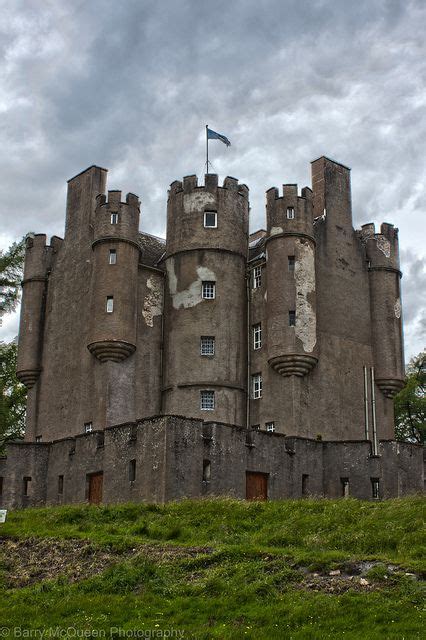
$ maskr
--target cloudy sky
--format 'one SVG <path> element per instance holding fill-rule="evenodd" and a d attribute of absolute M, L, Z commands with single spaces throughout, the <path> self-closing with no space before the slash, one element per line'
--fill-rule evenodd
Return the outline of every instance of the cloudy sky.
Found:
<path fill-rule="evenodd" d="M 426 3 L 422 0 L 187 0 L 22 0 L 0 0 L 0 166 L 0 246 L 4 248 L 30 230 L 63 236 L 66 180 L 93 163 L 109 169 L 109 188 L 135 192 L 142 200 L 142 229 L 164 236 L 167 185 L 189 173 L 203 174 L 206 123 L 232 140 L 230 149 L 218 141 L 211 142 L 211 159 L 216 173 L 235 176 L 249 185 L 252 210 L 251 229 L 264 225 L 264 190 L 288 182 L 310 185 L 310 161 L 325 154 L 351 167 L 355 226 L 371 221 L 394 223 L 400 230 L 407 360 L 426 345 L 425 159 L 426 139 Z M 7 341 L 17 335 L 17 315 L 4 318 L 0 336 Z"/>

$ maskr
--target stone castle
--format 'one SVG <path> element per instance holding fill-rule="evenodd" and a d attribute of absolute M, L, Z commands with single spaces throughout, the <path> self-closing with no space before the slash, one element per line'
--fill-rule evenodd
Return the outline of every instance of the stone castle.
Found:
<path fill-rule="evenodd" d="M 165 500 L 209 494 L 226 494 L 258 499 L 321 495 L 353 495 L 365 498 L 390 497 L 421 490 L 423 474 L 421 447 L 394 441 L 393 397 L 404 385 L 404 375 L 399 262 L 397 229 L 385 222 L 377 233 L 372 223 L 353 230 L 349 168 L 322 156 L 312 163 L 312 189 L 289 184 L 266 191 L 266 228 L 249 235 L 249 190 L 230 176 L 219 186 L 217 174 L 206 174 L 204 186 L 192 175 L 171 184 L 168 195 L 166 241 L 139 231 L 140 205 L 137 195 L 111 191 L 105 196 L 107 170 L 93 166 L 69 180 L 64 240 L 39 234 L 27 239 L 17 374 L 28 389 L 26 442 L 9 444 L 7 457 L 0 460 L 0 504 L 12 506 L 76 501 Z"/>

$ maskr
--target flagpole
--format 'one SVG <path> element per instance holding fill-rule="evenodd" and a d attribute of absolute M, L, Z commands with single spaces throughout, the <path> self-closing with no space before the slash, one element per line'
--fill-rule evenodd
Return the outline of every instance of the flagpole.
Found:
<path fill-rule="evenodd" d="M 206 174 L 210 173 L 209 172 L 209 168 L 208 151 L 208 126 L 206 123 Z"/>

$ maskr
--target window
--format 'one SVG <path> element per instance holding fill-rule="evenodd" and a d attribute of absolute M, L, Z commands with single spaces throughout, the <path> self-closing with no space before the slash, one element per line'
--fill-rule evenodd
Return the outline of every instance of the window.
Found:
<path fill-rule="evenodd" d="M 289 313 L 289 326 L 295 326 L 296 324 L 296 314 L 295 310 L 290 310 Z"/>
<path fill-rule="evenodd" d="M 211 465 L 210 460 L 204 459 L 203 462 L 203 482 L 210 482 L 211 476 Z"/>
<path fill-rule="evenodd" d="M 252 375 L 252 398 L 254 399 L 258 399 L 262 397 L 262 377 L 260 373 L 259 373 Z"/>
<path fill-rule="evenodd" d="M 260 431 L 260 424 L 255 424 L 257 425 L 252 425 L 251 429 L 255 431 Z"/>
<path fill-rule="evenodd" d="M 110 249 L 109 252 L 109 264 L 112 265 L 116 264 L 117 260 L 117 254 L 116 249 Z"/>
<path fill-rule="evenodd" d="M 134 482 L 136 478 L 136 459 L 134 459 L 129 461 L 129 482 Z"/>
<path fill-rule="evenodd" d="M 302 495 L 308 495 L 309 491 L 309 475 L 307 474 L 302 474 Z"/>
<path fill-rule="evenodd" d="M 64 482 L 64 477 L 63 475 L 59 475 L 58 478 L 58 494 L 62 495 L 63 494 Z"/>
<path fill-rule="evenodd" d="M 287 219 L 293 219 L 295 218 L 295 214 L 294 207 L 287 207 L 287 211 L 286 216 L 287 214 Z"/>
<path fill-rule="evenodd" d="M 275 426 L 274 422 L 267 422 L 265 423 L 266 431 L 270 433 L 276 432 L 275 431 Z"/>
<path fill-rule="evenodd" d="M 23 494 L 24 496 L 28 496 L 29 494 L 30 483 L 32 479 L 31 477 L 24 477 L 23 480 Z"/>
<path fill-rule="evenodd" d="M 261 266 L 257 266 L 253 268 L 253 288 L 256 289 L 261 287 L 262 281 L 262 268 Z"/>
<path fill-rule="evenodd" d="M 118 223 L 118 213 L 114 212 L 116 213 L 111 213 L 111 224 L 115 225 L 116 224 Z"/>
<path fill-rule="evenodd" d="M 295 256 L 288 256 L 288 271 L 291 272 L 295 270 Z"/>
<path fill-rule="evenodd" d="M 373 499 L 379 499 L 380 497 L 380 483 L 378 478 L 371 478 L 372 488 L 372 495 Z"/>
<path fill-rule="evenodd" d="M 113 311 L 114 305 L 114 301 L 113 296 L 108 296 L 106 299 L 106 312 L 108 313 L 112 313 Z"/>
<path fill-rule="evenodd" d="M 204 227 L 209 228 L 217 228 L 217 213 L 212 211 L 205 211 L 204 214 Z"/>
<path fill-rule="evenodd" d="M 203 356 L 213 356 L 215 353 L 215 337 L 213 336 L 201 336 L 200 345 L 200 354 Z"/>
<path fill-rule="evenodd" d="M 37 443 L 41 442 L 42 441 L 42 437 L 43 436 L 40 435 L 36 436 L 35 441 Z"/>
<path fill-rule="evenodd" d="M 214 410 L 215 408 L 215 392 L 210 390 L 204 390 L 200 392 L 200 406 L 201 410 Z"/>
<path fill-rule="evenodd" d="M 84 423 L 84 431 L 85 433 L 89 433 L 93 431 L 93 423 L 91 422 L 86 422 L 88 423 Z"/>
<path fill-rule="evenodd" d="M 348 497 L 349 495 L 349 479 L 347 478 L 341 478 L 342 494 L 343 497 Z"/>
<path fill-rule="evenodd" d="M 211 281 L 203 281 L 202 284 L 202 298 L 205 299 L 214 299 L 215 297 L 215 282 Z"/>
<path fill-rule="evenodd" d="M 262 345 L 262 334 L 261 323 L 260 323 L 253 325 L 253 346 L 254 350 L 260 349 Z"/>

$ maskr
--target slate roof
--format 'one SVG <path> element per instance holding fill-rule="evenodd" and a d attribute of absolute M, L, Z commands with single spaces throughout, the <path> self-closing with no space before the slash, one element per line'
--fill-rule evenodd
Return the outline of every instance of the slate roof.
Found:
<path fill-rule="evenodd" d="M 164 264 L 157 264 L 165 251 L 166 243 L 165 239 L 146 233 L 139 233 L 138 236 L 137 241 L 141 248 L 141 263 L 145 265 L 157 268 L 164 270 Z"/>

